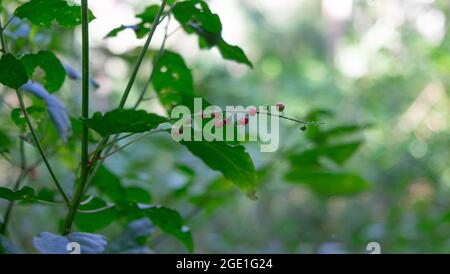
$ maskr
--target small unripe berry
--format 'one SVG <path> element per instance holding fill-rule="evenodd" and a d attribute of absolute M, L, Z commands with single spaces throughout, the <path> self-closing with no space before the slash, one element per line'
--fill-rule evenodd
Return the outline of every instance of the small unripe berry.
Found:
<path fill-rule="evenodd" d="M 300 131 L 306 131 L 307 129 L 307 127 L 306 126 L 302 126 L 300 129 L 302 130 Z"/>
<path fill-rule="evenodd" d="M 251 117 L 252 115 L 252 117 L 256 115 L 257 113 L 257 109 L 253 107 L 251 108 L 250 108 L 248 112 Z"/>
<path fill-rule="evenodd" d="M 243 126 L 247 125 L 249 121 L 249 118 L 247 117 L 245 117 L 240 120 L 240 124 Z"/>
<path fill-rule="evenodd" d="M 276 108 L 279 112 L 283 112 L 285 108 L 285 105 L 282 103 L 278 103 L 276 104 Z"/>

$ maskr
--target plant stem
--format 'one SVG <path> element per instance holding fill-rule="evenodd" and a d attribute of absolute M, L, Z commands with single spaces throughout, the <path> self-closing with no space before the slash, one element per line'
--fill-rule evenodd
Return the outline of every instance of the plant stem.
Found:
<path fill-rule="evenodd" d="M 89 45 L 89 25 L 88 0 L 81 0 L 82 32 L 82 119 L 89 119 Z M 85 187 L 89 172 L 89 163 L 88 140 L 88 126 L 83 122 L 82 137 L 81 166 L 81 177 L 78 183 L 77 183 L 73 198 L 66 219 L 64 227 L 64 234 L 70 233 L 76 212 L 78 209 Z"/>
<path fill-rule="evenodd" d="M 153 22 L 150 32 L 136 63 L 129 81 L 122 97 L 119 106 L 119 108 L 124 108 L 125 104 L 127 100 L 132 87 L 135 81 L 138 72 L 145 56 L 152 40 L 153 36 L 160 21 L 161 16 L 164 10 L 167 3 L 167 0 L 162 0 L 162 3 L 158 12 Z"/>
<path fill-rule="evenodd" d="M 160 19 L 167 4 L 167 0 L 162 0 L 162 3 L 153 23 L 147 39 L 140 53 L 137 61 L 134 67 L 133 71 L 123 95 L 119 104 L 118 109 L 123 109 L 124 108 L 130 92 L 134 84 L 136 77 L 144 58 L 147 51 L 149 47 L 157 27 L 161 21 Z M 101 155 L 104 151 L 101 148 L 108 144 L 110 136 L 106 136 L 98 145 L 93 157 L 92 156 L 91 164 L 93 168 L 89 168 L 89 176 L 88 182 L 93 179 L 99 167 L 103 161 Z M 111 142 L 116 142 L 120 135 L 116 135 Z M 107 150 L 105 154 L 108 154 L 112 148 L 111 145 Z M 97 162 L 100 161 L 100 163 Z"/>
<path fill-rule="evenodd" d="M 24 102 L 22 93 L 20 89 L 17 89 L 16 92 L 20 105 L 20 107 L 23 113 L 34 142 L 52 178 L 57 188 L 58 189 L 67 205 L 70 206 L 70 201 L 63 189 L 52 168 L 44 151 L 35 131 L 31 122 L 31 120 L 29 116 Z"/>
<path fill-rule="evenodd" d="M 22 182 L 25 178 L 28 173 L 28 171 L 26 161 L 26 157 L 25 153 L 24 146 L 25 143 L 23 139 L 20 139 L 19 150 L 20 148 L 20 173 L 14 185 L 14 191 L 16 191 L 19 189 Z M 9 201 L 6 211 L 5 210 L 4 220 L 0 228 L 0 234 L 5 234 L 11 214 L 13 209 L 14 203 L 13 201 Z"/>
<path fill-rule="evenodd" d="M 1 47 L 1 51 L 4 55 L 5 54 L 8 52 L 6 41 L 4 35 L 4 31 L 3 33 L 4 27 L 3 29 L 1 17 L 0 18 L 0 40 L 2 48 Z"/>

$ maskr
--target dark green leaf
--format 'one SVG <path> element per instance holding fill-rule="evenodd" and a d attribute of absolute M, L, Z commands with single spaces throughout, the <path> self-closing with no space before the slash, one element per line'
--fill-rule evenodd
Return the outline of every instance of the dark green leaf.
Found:
<path fill-rule="evenodd" d="M 156 128 L 161 124 L 167 122 L 167 119 L 152 113 L 148 113 L 143 110 L 125 109 L 118 109 L 105 113 L 104 115 L 99 112 L 95 113 L 92 118 L 85 121 L 88 127 L 96 131 L 104 136 L 121 133 L 137 133 L 146 132 Z"/>
<path fill-rule="evenodd" d="M 193 154 L 198 157 L 209 167 L 214 170 L 220 171 L 225 177 L 236 185 L 251 198 L 255 198 L 256 186 L 256 171 L 252 159 L 243 146 L 231 146 L 224 142 L 215 141 L 211 142 L 202 141 L 200 142 L 188 142 L 182 141 L 181 143 L 187 147 L 191 152 Z"/>
<path fill-rule="evenodd" d="M 106 202 L 98 198 L 94 198 L 86 204 L 80 206 L 79 208 L 80 212 L 78 212 L 75 218 L 75 223 L 79 229 L 83 231 L 90 232 L 95 232 L 106 227 L 116 220 L 119 217 L 114 208 L 109 208 Z M 91 213 L 95 211 L 99 212 Z"/>
<path fill-rule="evenodd" d="M 191 233 L 188 227 L 183 225 L 183 220 L 180 214 L 176 211 L 168 208 L 162 207 L 151 207 L 143 210 L 145 215 L 151 220 L 153 224 L 161 229 L 165 232 L 172 235 L 182 242 L 187 248 L 191 253 L 193 250 L 193 242 Z"/>
<path fill-rule="evenodd" d="M 9 54 L 4 54 L 0 60 L 0 82 L 4 85 L 13 89 L 17 89 L 24 85 L 28 80 L 27 72 L 25 67 L 20 60 L 16 59 L 13 55 Z"/>
<path fill-rule="evenodd" d="M 0 199 L 5 199 L 9 201 L 15 201 L 31 199 L 35 199 L 36 197 L 34 189 L 33 189 L 29 187 L 25 187 L 19 190 L 15 191 L 12 190 L 7 188 L 1 187 L 0 188 Z"/>
<path fill-rule="evenodd" d="M 119 177 L 103 166 L 100 166 L 99 170 L 93 180 L 95 186 L 100 192 L 104 194 L 114 202 L 128 202 L 143 203 L 147 204 L 151 203 L 152 198 L 149 192 L 141 188 L 132 186 L 128 187 L 123 186 L 121 182 Z"/>
<path fill-rule="evenodd" d="M 347 173 L 337 173 L 329 171 L 306 169 L 294 169 L 284 176 L 286 180 L 293 183 L 301 183 L 306 185 L 317 194 L 325 196 L 348 195 L 356 194 L 368 189 L 369 183 L 364 179 L 358 175 Z"/>
<path fill-rule="evenodd" d="M 252 68 L 253 68 L 253 65 L 240 47 L 231 45 L 226 42 L 222 40 L 218 43 L 218 47 L 221 54 L 224 59 L 230 60 L 245 64 Z"/>
<path fill-rule="evenodd" d="M 8 135 L 7 136 L 4 132 L 0 131 L 0 153 L 3 153 L 8 152 L 10 147 L 12 143 L 11 140 Z"/>
<path fill-rule="evenodd" d="M 180 104 L 183 97 L 193 97 L 194 94 L 193 79 L 191 71 L 187 66 L 182 58 L 179 54 L 169 51 L 165 51 L 158 60 L 153 78 L 153 85 L 159 97 L 162 104 L 166 106 L 171 106 Z"/>
<path fill-rule="evenodd" d="M 16 9 L 15 14 L 18 18 L 25 19 L 25 18 L 35 25 L 47 28 L 51 27 L 54 22 L 63 27 L 73 27 L 81 24 L 81 10 L 80 6 L 72 3 L 70 4 L 64 0 L 31 0 Z M 91 12 L 89 12 L 89 18 L 91 22 L 95 18 Z"/>
<path fill-rule="evenodd" d="M 160 8 L 160 6 L 158 5 L 152 5 L 148 7 L 143 11 L 143 12 L 135 16 L 141 19 L 143 23 L 153 23 L 153 22 L 155 19 Z"/>
<path fill-rule="evenodd" d="M 174 16 L 187 33 L 196 33 L 199 37 L 199 43 L 201 48 L 210 48 L 214 46 L 217 46 L 223 58 L 245 64 L 253 68 L 252 64 L 249 60 L 242 49 L 237 46 L 233 46 L 224 41 L 222 37 L 222 25 L 219 16 L 211 12 L 207 3 L 201 0 L 190 0 L 190 1 L 177 2 L 173 10 Z"/>
<path fill-rule="evenodd" d="M 21 58 L 22 63 L 24 64 L 27 70 L 28 77 L 33 80 L 37 82 L 41 82 L 50 93 L 54 92 L 59 90 L 63 84 L 65 80 L 66 74 L 64 67 L 57 57 L 53 53 L 49 51 L 41 51 L 35 54 L 28 54 Z M 45 76 L 40 74 L 43 70 Z"/>

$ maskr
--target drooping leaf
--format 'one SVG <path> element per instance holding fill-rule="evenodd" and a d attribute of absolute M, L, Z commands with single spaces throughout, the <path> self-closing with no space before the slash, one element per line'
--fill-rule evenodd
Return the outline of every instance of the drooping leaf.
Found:
<path fill-rule="evenodd" d="M 183 100 L 183 97 L 193 97 L 194 95 L 193 79 L 191 71 L 187 66 L 182 58 L 179 54 L 169 51 L 165 51 L 159 58 L 155 68 L 155 72 L 153 78 L 153 85 L 157 93 L 162 104 L 166 106 L 171 106 L 180 104 Z"/>
<path fill-rule="evenodd" d="M 0 83 L 4 85 L 13 89 L 18 89 L 28 81 L 28 78 L 26 69 L 22 62 L 10 54 L 3 54 L 0 60 Z"/>
<path fill-rule="evenodd" d="M 256 186 L 256 169 L 250 156 L 243 146 L 231 146 L 224 142 L 215 141 L 211 142 L 202 141 L 200 142 L 188 142 L 182 141 L 181 143 L 189 149 L 191 153 L 198 157 L 209 167 L 214 170 L 219 171 L 229 180 L 235 184 L 251 198 L 255 198 Z"/>
<path fill-rule="evenodd" d="M 84 121 L 88 127 L 96 131 L 100 134 L 104 136 L 121 133 L 137 133 L 146 132 L 156 128 L 161 124 L 167 122 L 167 119 L 152 113 L 148 113 L 143 110 L 125 109 L 118 109 L 105 113 L 104 115 L 99 112 L 95 113 L 93 117 Z"/>
<path fill-rule="evenodd" d="M 223 58 L 248 65 L 248 66 L 253 67 L 253 65 L 247 57 L 242 49 L 237 46 L 233 46 L 227 43 L 222 37 L 222 25 L 219 16 L 211 11 L 207 3 L 201 0 L 187 0 L 189 1 L 178 2 L 173 9 L 173 15 L 187 33 L 196 33 L 199 38 L 199 44 L 201 48 L 209 48 L 217 46 Z"/>
<path fill-rule="evenodd" d="M 306 150 L 300 153 L 290 156 L 290 160 L 293 166 L 317 165 L 320 157 L 325 157 L 339 165 L 343 165 L 357 150 L 360 146 L 362 142 L 354 142 L 352 143 L 338 144 L 334 145 L 330 145 L 318 146 L 311 149 Z"/>
<path fill-rule="evenodd" d="M 316 193 L 323 196 L 350 195 L 356 194 L 368 189 L 369 183 L 363 178 L 355 174 L 347 173 L 340 173 L 322 170 L 304 169 L 299 168 L 286 173 L 285 178 L 288 182 L 305 184 L 305 185 Z"/>
<path fill-rule="evenodd" d="M 16 9 L 15 16 L 22 19 L 28 19 L 33 24 L 46 28 L 50 28 L 55 23 L 62 27 L 70 28 L 81 24 L 81 10 L 80 6 L 71 2 L 71 4 L 64 0 L 31 0 Z M 91 21 L 95 18 L 89 10 L 89 20 Z"/>
<path fill-rule="evenodd" d="M 107 245 L 107 241 L 103 235 L 77 232 L 73 233 L 63 236 L 58 235 L 48 232 L 42 232 L 37 236 L 33 238 L 33 245 L 40 253 L 47 254 L 69 254 L 72 250 L 69 244 L 74 243 L 79 244 L 80 248 L 81 254 L 99 254 L 103 253 Z"/>
<path fill-rule="evenodd" d="M 226 42 L 222 40 L 218 43 L 218 47 L 221 54 L 224 59 L 236 61 L 236 62 L 245 64 L 252 68 L 253 68 L 253 65 L 244 52 L 241 48 L 235 45 L 231 45 Z"/>
<path fill-rule="evenodd" d="M 187 248 L 191 253 L 194 247 L 191 233 L 189 228 L 183 225 L 183 219 L 180 214 L 176 211 L 168 208 L 162 207 L 150 207 L 152 208 L 143 209 L 145 215 L 151 220 L 153 224 L 161 229 L 165 232 L 175 237 L 183 243 Z"/>
<path fill-rule="evenodd" d="M 41 51 L 35 54 L 30 54 L 26 55 L 21 58 L 22 63 L 24 64 L 27 70 L 28 77 L 33 80 L 37 82 L 42 82 L 47 90 L 51 93 L 55 92 L 59 90 L 63 84 L 65 80 L 66 74 L 64 67 L 57 57 L 53 53 L 49 51 Z M 45 75 L 39 75 L 43 71 Z"/>

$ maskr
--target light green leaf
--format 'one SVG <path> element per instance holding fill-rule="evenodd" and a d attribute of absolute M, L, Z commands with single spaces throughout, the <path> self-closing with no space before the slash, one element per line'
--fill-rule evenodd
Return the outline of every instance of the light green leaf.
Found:
<path fill-rule="evenodd" d="M 69 4 L 66 0 L 31 0 L 16 9 L 15 16 L 22 19 L 28 19 L 32 24 L 47 28 L 50 28 L 54 22 L 63 27 L 70 28 L 81 24 L 81 10 L 80 6 L 73 3 Z M 91 22 L 95 18 L 89 10 L 89 18 Z"/>
<path fill-rule="evenodd" d="M 26 69 L 22 62 L 14 57 L 13 55 L 9 54 L 3 54 L 0 60 L 0 82 L 4 85 L 13 89 L 18 89 L 28 81 L 28 78 Z"/>
<path fill-rule="evenodd" d="M 290 157 L 291 164 L 294 166 L 317 165 L 320 157 L 325 157 L 333 161 L 337 164 L 342 165 L 355 153 L 360 146 L 362 142 L 354 142 L 350 143 L 331 145 L 327 145 L 315 147 L 313 148 L 291 156 Z"/>
<path fill-rule="evenodd" d="M 181 143 L 189 149 L 191 153 L 198 157 L 209 167 L 214 170 L 220 171 L 225 177 L 236 185 L 251 198 L 255 198 L 256 186 L 256 169 L 250 156 L 243 146 L 231 146 L 224 142 L 215 141 L 211 142 L 202 141 L 200 142 L 188 142 L 182 141 Z"/>
<path fill-rule="evenodd" d="M 290 182 L 304 184 L 316 193 L 323 196 L 350 195 L 356 194 L 368 189 L 369 183 L 363 178 L 355 174 L 345 173 L 337 173 L 329 171 L 300 169 L 294 169 L 285 175 L 285 179 Z"/>
<path fill-rule="evenodd" d="M 167 119 L 152 113 L 148 113 L 144 110 L 124 109 L 117 109 L 103 114 L 99 112 L 95 113 L 92 118 L 85 121 L 88 127 L 96 131 L 100 134 L 104 136 L 121 133 L 137 133 L 146 132 L 156 128 L 161 124 L 167 122 Z"/>
<path fill-rule="evenodd" d="M 35 54 L 30 54 L 26 55 L 21 58 L 22 63 L 25 65 L 27 72 L 29 78 L 37 82 L 41 82 L 50 93 L 58 91 L 64 83 L 66 75 L 64 67 L 60 61 L 52 52 L 48 51 L 41 51 Z M 39 75 L 43 71 L 45 75 Z"/>

